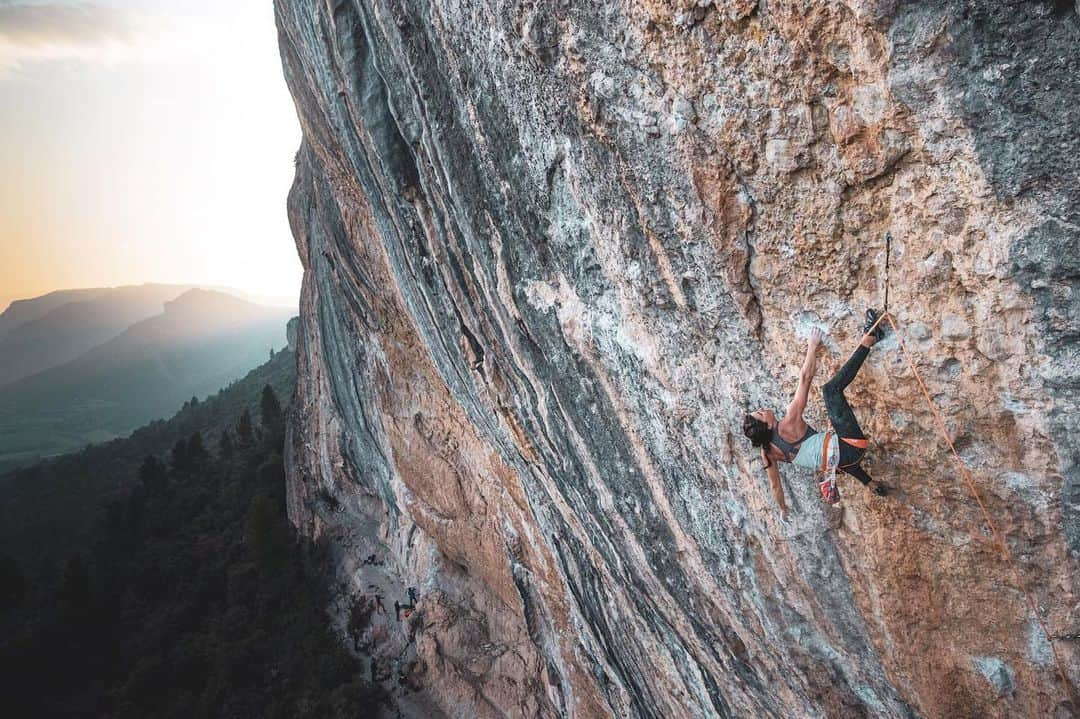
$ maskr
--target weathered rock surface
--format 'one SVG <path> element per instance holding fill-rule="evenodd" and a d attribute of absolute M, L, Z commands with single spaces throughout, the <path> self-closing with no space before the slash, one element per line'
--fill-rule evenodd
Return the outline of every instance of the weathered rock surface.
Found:
<path fill-rule="evenodd" d="M 795 384 L 805 331 L 817 325 L 830 331 L 821 382 L 854 345 L 863 308 L 880 303 L 885 231 L 893 235 L 891 309 L 1041 612 L 1074 684 L 1080 681 L 1080 474 L 1077 441 L 1080 238 L 1080 22 L 1072 2 L 816 1 L 277 0 L 284 66 L 305 131 L 288 209 L 306 271 L 299 336 L 300 389 L 290 435 L 290 512 L 298 526 L 329 539 L 341 558 L 344 606 L 356 596 L 385 602 L 359 640 L 407 716 L 1035 717 L 1072 715 L 1048 645 L 957 474 L 894 338 L 879 344 L 848 394 L 874 444 L 866 468 L 896 491 L 883 500 L 842 479 L 843 510 L 823 507 L 811 476 L 784 470 L 794 516 L 780 523 L 762 468 L 738 430 L 743 411 L 763 405 L 781 410 Z M 396 621 L 392 602 L 410 605 L 410 586 L 418 601 Z"/>

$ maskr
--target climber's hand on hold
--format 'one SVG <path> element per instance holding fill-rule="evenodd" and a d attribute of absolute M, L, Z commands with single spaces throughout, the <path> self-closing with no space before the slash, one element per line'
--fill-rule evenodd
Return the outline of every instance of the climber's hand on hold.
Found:
<path fill-rule="evenodd" d="M 810 330 L 807 343 L 808 345 L 808 349 L 815 349 L 820 346 L 823 340 L 823 333 L 820 328 L 815 327 Z"/>

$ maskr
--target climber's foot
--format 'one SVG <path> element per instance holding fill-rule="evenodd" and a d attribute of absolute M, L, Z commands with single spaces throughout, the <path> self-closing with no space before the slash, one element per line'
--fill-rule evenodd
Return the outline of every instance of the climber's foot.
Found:
<path fill-rule="evenodd" d="M 872 337 L 875 342 L 884 338 L 885 334 L 884 323 L 878 323 L 878 319 L 882 316 L 879 312 L 871 308 L 866 311 L 864 326 L 863 329 L 867 336 Z M 875 328 L 875 322 L 877 325 Z"/>
<path fill-rule="evenodd" d="M 872 481 L 868 486 L 868 487 L 875 495 L 884 497 L 888 495 L 888 490 L 885 486 L 881 484 L 876 481 Z"/>

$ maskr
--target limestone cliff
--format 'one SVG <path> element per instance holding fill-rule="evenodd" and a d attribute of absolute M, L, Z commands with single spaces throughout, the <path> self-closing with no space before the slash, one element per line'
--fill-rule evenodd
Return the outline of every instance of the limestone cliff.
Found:
<path fill-rule="evenodd" d="M 276 0 L 284 67 L 305 132 L 288 211 L 306 270 L 299 337 L 300 382 L 289 442 L 290 516 L 308 533 L 327 537 L 339 554 L 345 597 L 384 601 L 360 641 L 405 715 L 467 717 L 1035 717 L 1072 715 L 1047 642 L 960 479 L 894 337 L 877 347 L 848 395 L 874 442 L 866 467 L 894 491 L 883 500 L 842 479 L 842 510 L 822 505 L 811 475 L 784 470 L 793 518 L 780 522 L 762 466 L 739 431 L 742 412 L 761 406 L 782 410 L 795 384 L 807 329 L 827 328 L 821 383 L 855 345 L 863 308 L 881 304 L 885 232 L 893 234 L 891 310 L 1056 642 L 1072 683 L 1080 682 L 1080 479 L 1076 441 L 1080 251 L 1080 18 L 1069 2 L 642 0 Z M 816 392 L 811 417 L 825 423 Z"/>

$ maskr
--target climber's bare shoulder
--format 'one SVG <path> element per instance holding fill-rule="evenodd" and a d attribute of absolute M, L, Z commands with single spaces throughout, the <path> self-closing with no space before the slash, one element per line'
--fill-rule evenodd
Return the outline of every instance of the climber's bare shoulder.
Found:
<path fill-rule="evenodd" d="M 790 404 L 784 417 L 780 419 L 777 425 L 777 430 L 782 438 L 788 441 L 795 442 L 805 434 L 809 426 L 804 419 L 801 407 L 797 413 L 792 411 L 793 408 Z"/>

